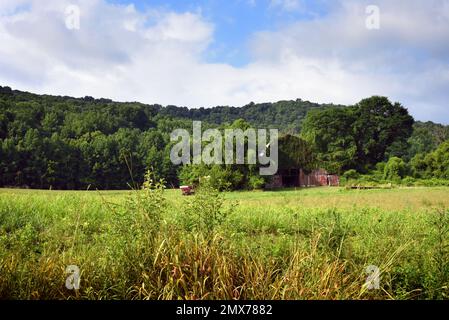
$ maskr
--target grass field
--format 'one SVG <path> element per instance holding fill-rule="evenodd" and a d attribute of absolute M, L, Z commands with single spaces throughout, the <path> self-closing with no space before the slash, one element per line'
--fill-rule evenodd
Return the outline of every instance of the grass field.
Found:
<path fill-rule="evenodd" d="M 287 190 L 275 192 L 238 192 L 222 194 L 207 189 L 191 197 L 182 197 L 179 190 L 162 190 L 152 185 L 142 191 L 75 192 L 65 191 L 0 190 L 0 298 L 7 299 L 309 299 L 447 299 L 449 295 L 448 239 L 449 235 L 449 188 L 409 188 L 386 190 L 346 190 L 342 188 L 326 188 Z M 66 289 L 67 269 L 69 265 L 78 266 L 81 274 L 79 291 Z M 366 283 L 369 265 L 380 269 L 379 289 L 370 289 Z"/>

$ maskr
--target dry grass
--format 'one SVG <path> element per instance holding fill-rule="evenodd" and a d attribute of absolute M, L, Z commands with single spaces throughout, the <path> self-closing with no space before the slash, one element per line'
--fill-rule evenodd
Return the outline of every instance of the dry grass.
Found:
<path fill-rule="evenodd" d="M 447 233 L 448 211 L 437 208 L 449 207 L 448 188 L 424 188 L 353 191 L 336 188 L 320 188 L 274 192 L 241 192 L 225 194 L 223 208 L 208 205 L 208 200 L 217 203 L 215 198 L 181 197 L 179 191 L 168 190 L 161 198 L 133 192 L 69 192 L 14 190 L 0 190 L 0 297 L 8 299 L 245 299 L 444 299 L 448 297 Z M 200 228 L 192 228 L 196 221 L 188 219 L 188 201 L 204 201 L 194 209 L 205 217 L 215 217 L 208 212 L 201 212 L 201 207 L 227 210 L 238 203 L 224 221 L 212 223 L 213 229 L 206 232 Z M 78 265 L 81 270 L 81 289 L 75 292 L 65 288 L 67 265 Z M 378 266 L 381 271 L 380 290 L 367 290 L 365 269 L 368 265 Z"/>

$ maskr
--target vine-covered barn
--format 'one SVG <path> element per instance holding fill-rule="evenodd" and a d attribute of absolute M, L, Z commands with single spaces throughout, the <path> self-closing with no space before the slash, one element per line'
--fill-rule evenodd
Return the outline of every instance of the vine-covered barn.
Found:
<path fill-rule="evenodd" d="M 340 183 L 339 176 L 334 174 L 329 174 L 326 170 L 322 169 L 317 169 L 307 173 L 302 169 L 291 169 L 289 170 L 282 170 L 278 172 L 278 174 L 272 177 L 270 182 L 266 186 L 266 188 L 271 189 L 275 188 L 298 187 L 307 187 L 330 186 L 339 186 Z"/>
<path fill-rule="evenodd" d="M 338 175 L 330 173 L 324 169 L 317 168 L 316 161 L 311 148 L 307 142 L 298 137 L 290 135 L 279 138 L 279 154 L 278 173 L 272 177 L 265 187 L 268 189 L 290 187 L 303 187 L 326 186 L 339 186 L 340 182 Z"/>

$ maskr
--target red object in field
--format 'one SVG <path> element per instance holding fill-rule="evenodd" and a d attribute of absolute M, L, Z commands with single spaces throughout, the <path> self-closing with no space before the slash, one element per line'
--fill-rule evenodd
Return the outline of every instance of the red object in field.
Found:
<path fill-rule="evenodd" d="M 180 188 L 182 192 L 182 195 L 191 195 L 195 192 L 194 191 L 193 187 L 189 186 L 181 186 Z"/>

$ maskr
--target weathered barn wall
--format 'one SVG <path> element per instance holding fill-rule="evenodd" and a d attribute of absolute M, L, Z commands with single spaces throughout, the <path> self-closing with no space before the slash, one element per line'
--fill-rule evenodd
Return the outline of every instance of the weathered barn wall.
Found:
<path fill-rule="evenodd" d="M 339 176 L 335 175 L 330 175 L 329 178 L 329 185 L 332 186 L 339 186 L 340 184 Z"/>
<path fill-rule="evenodd" d="M 297 181 L 297 187 L 307 187 L 330 186 L 339 186 L 340 183 L 338 175 L 330 175 L 327 171 L 323 169 L 319 169 L 315 170 L 308 174 L 307 174 L 301 169 L 299 172 L 299 178 Z M 286 185 L 291 183 L 291 176 L 287 176 L 283 177 L 283 173 L 288 174 L 285 172 L 281 172 L 280 174 L 273 176 L 270 182 L 266 186 L 267 189 L 272 189 L 286 187 L 292 187 L 292 185 Z M 287 177 L 289 182 L 287 182 Z"/>
<path fill-rule="evenodd" d="M 321 186 L 339 186 L 339 177 L 336 175 L 330 175 L 326 170 L 322 169 L 318 169 L 313 171 L 309 174 L 304 173 L 304 171 L 300 169 L 300 187 Z"/>

